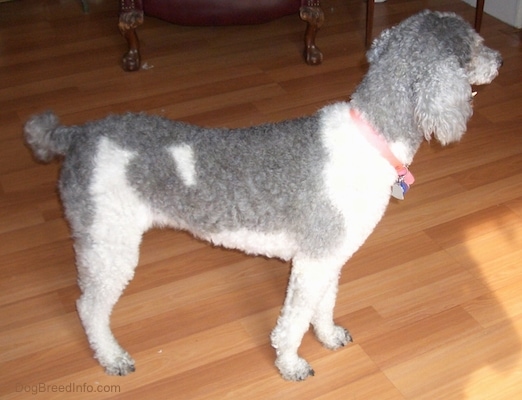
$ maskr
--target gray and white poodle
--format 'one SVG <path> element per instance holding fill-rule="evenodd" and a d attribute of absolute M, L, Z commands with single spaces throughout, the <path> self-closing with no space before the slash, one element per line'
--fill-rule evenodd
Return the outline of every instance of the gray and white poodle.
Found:
<path fill-rule="evenodd" d="M 130 113 L 70 127 L 62 126 L 51 112 L 32 117 L 25 125 L 25 138 L 38 159 L 48 161 L 57 156 L 64 156 L 59 185 L 61 197 L 74 239 L 81 296 L 76 305 L 94 355 L 109 374 L 125 375 L 135 370 L 134 360 L 118 343 L 110 330 L 110 317 L 113 307 L 134 275 L 143 233 L 154 226 L 167 226 L 192 232 L 195 236 L 223 246 L 261 255 L 293 261 L 285 303 L 270 339 L 277 355 L 275 364 L 285 379 L 299 381 L 313 374 L 312 367 L 297 354 L 302 338 L 311 324 L 319 341 L 329 349 L 337 349 L 351 341 L 350 332 L 334 323 L 333 316 L 339 275 L 343 266 L 371 233 L 383 215 L 392 194 L 401 198 L 414 180 L 408 168 L 422 141 L 434 137 L 443 145 L 460 140 L 472 113 L 472 84 L 487 84 L 494 79 L 502 62 L 500 54 L 484 45 L 480 36 L 456 14 L 424 11 L 385 31 L 375 40 L 367 55 L 371 67 L 350 100 L 326 106 L 314 115 L 286 121 L 239 129 L 207 129 L 150 115 Z"/>

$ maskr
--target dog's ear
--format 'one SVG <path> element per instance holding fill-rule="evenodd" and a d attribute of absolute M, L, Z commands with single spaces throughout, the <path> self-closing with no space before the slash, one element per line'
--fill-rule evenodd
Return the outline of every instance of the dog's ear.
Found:
<path fill-rule="evenodd" d="M 383 53 L 385 53 L 388 48 L 389 42 L 393 32 L 395 28 L 390 28 L 385 30 L 373 41 L 371 46 L 366 55 L 367 60 L 371 64 L 378 60 Z"/>
<path fill-rule="evenodd" d="M 414 110 L 416 123 L 428 141 L 432 135 L 443 145 L 460 140 L 466 130 L 466 124 L 472 113 L 472 91 L 465 71 L 456 60 L 446 58 L 445 60 L 431 61 L 418 77 L 414 85 Z"/>

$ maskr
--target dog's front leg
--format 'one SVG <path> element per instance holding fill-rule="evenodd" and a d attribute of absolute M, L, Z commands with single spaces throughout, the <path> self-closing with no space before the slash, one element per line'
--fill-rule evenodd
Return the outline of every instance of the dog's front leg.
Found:
<path fill-rule="evenodd" d="M 276 349 L 276 365 L 284 379 L 295 381 L 305 380 L 308 376 L 314 375 L 314 371 L 306 361 L 298 355 L 298 349 L 304 335 L 307 331 L 316 314 L 316 310 L 331 302 L 331 296 L 326 295 L 333 282 L 337 281 L 341 266 L 323 261 L 299 258 L 294 260 L 285 301 L 281 314 L 271 335 L 272 346 Z M 333 295 L 335 301 L 335 289 Z"/>
<path fill-rule="evenodd" d="M 329 285 L 323 297 L 316 308 L 311 322 L 314 328 L 315 333 L 320 342 L 328 349 L 335 350 L 347 345 L 350 342 L 352 342 L 352 338 L 348 330 L 340 326 L 334 324 L 333 317 L 338 287 L 338 279 L 334 279 Z"/>

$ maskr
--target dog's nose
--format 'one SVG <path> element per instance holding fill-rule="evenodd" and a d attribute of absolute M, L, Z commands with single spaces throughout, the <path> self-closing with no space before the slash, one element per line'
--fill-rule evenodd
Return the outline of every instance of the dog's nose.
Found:
<path fill-rule="evenodd" d="M 500 54 L 498 57 L 498 63 L 499 67 L 502 67 L 504 63 L 503 57 Z"/>

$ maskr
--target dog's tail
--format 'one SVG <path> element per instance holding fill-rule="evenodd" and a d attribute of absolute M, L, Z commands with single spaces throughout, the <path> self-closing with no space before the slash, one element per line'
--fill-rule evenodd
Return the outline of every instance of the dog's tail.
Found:
<path fill-rule="evenodd" d="M 56 157 L 65 155 L 72 141 L 74 129 L 67 127 L 61 126 L 58 117 L 53 113 L 49 111 L 42 114 L 33 116 L 27 121 L 24 127 L 24 135 L 26 142 L 32 150 L 36 158 L 43 162 L 48 162 Z"/>

